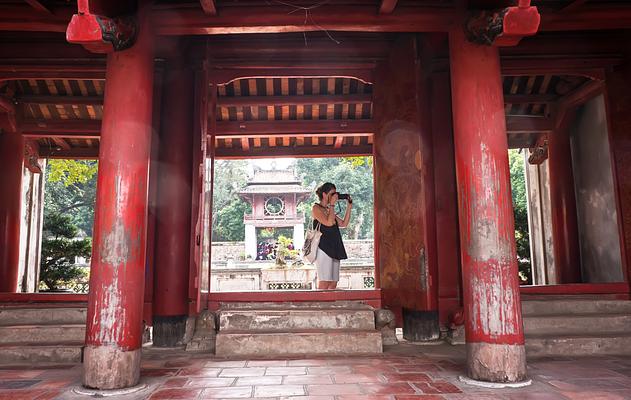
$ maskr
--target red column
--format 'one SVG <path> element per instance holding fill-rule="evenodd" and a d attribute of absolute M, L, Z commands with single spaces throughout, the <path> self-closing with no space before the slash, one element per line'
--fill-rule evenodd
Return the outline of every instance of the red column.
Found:
<path fill-rule="evenodd" d="M 468 372 L 470 378 L 493 382 L 515 382 L 526 378 L 526 364 L 514 232 L 514 224 L 510 186 L 505 119 L 498 50 L 493 47 L 476 45 L 469 42 L 461 30 L 450 32 L 450 57 L 456 167 L 458 186 L 459 217 Z"/>
<path fill-rule="evenodd" d="M 191 195 L 193 136 L 193 71 L 182 65 L 169 66 L 165 75 L 159 157 L 156 232 L 153 314 L 153 345 L 160 347 L 173 347 L 184 337 L 188 308 L 189 261 L 190 247 Z"/>
<path fill-rule="evenodd" d="M 107 60 L 104 112 L 101 131 L 92 259 L 89 295 L 83 382 L 85 386 L 100 389 L 113 389 L 133 386 L 139 382 L 141 353 L 143 297 L 146 247 L 147 187 L 151 143 L 153 79 L 153 59 L 149 32 L 143 25 L 137 43 L 130 49 L 109 54 Z"/>
<path fill-rule="evenodd" d="M 552 226 L 554 261 L 556 272 L 557 284 L 566 283 L 577 283 L 581 281 L 577 214 L 569 132 L 569 123 L 574 113 L 570 113 L 556 130 L 548 136 L 550 196 L 552 215 Z"/>
<path fill-rule="evenodd" d="M 3 124 L 0 127 L 0 187 L 3 193 L 0 197 L 0 292 L 17 292 L 18 286 L 18 276 L 20 237 L 21 213 L 22 179 L 24 144 L 22 134 L 5 130 Z"/>

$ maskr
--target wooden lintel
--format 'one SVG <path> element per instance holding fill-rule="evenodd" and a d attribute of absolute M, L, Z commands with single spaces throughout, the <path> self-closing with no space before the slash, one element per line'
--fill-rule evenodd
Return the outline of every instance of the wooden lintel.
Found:
<path fill-rule="evenodd" d="M 362 145 L 360 146 L 348 146 L 338 149 L 333 148 L 333 146 L 311 146 L 281 147 L 277 146 L 273 148 L 266 147 L 252 148 L 247 152 L 237 148 L 219 148 L 215 149 L 215 157 L 221 159 L 267 158 L 284 157 L 309 158 L 310 157 L 333 157 L 356 156 L 372 156 L 372 145 Z"/>
<path fill-rule="evenodd" d="M 54 148 L 40 147 L 39 155 L 43 158 L 58 159 L 98 159 L 99 155 L 99 148 L 72 148 L 69 150 L 59 150 Z"/>
<path fill-rule="evenodd" d="M 554 123 L 553 119 L 546 117 L 515 116 L 514 116 L 506 116 L 506 124 L 507 134 L 511 135 L 523 133 L 529 133 L 536 132 L 540 133 L 547 132 L 552 132 L 554 129 Z"/>
<path fill-rule="evenodd" d="M 344 141 L 344 137 L 342 136 L 337 136 L 335 140 L 334 147 L 336 149 L 337 149 L 341 148 Z"/>
<path fill-rule="evenodd" d="M 216 7 L 215 2 L 214 0 L 200 0 L 200 4 L 203 10 L 206 15 L 214 16 L 217 15 L 217 11 Z"/>
<path fill-rule="evenodd" d="M 515 94 L 504 95 L 504 102 L 508 104 L 547 104 L 552 103 L 559 99 L 559 97 L 554 95 L 538 94 L 521 95 Z"/>
<path fill-rule="evenodd" d="M 27 104 L 40 104 L 63 105 L 103 105 L 103 97 L 99 96 L 58 96 L 36 95 L 21 95 L 16 98 L 18 103 Z"/>
<path fill-rule="evenodd" d="M 397 4 L 397 0 L 381 0 L 381 3 L 379 9 L 379 13 L 382 14 L 391 14 L 394 10 Z"/>
<path fill-rule="evenodd" d="M 226 107 L 231 106 L 277 106 L 300 105 L 327 104 L 349 104 L 372 103 L 372 94 L 355 94 L 353 95 L 308 95 L 286 96 L 252 96 L 218 97 L 218 105 Z"/>
<path fill-rule="evenodd" d="M 216 133 L 217 137 L 232 137 L 283 136 L 292 135 L 307 136 L 315 134 L 318 136 L 359 135 L 357 134 L 369 135 L 375 133 L 375 123 L 371 120 L 280 120 L 278 121 L 273 120 L 269 121 L 218 121 Z"/>

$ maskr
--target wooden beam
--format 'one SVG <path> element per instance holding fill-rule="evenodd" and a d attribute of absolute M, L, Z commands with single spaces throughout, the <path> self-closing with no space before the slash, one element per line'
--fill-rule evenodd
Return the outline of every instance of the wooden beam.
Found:
<path fill-rule="evenodd" d="M 515 116 L 514 116 L 506 116 L 506 127 L 508 135 L 514 134 L 538 132 L 540 133 L 547 132 L 552 132 L 554 129 L 554 123 L 553 119 L 546 117 Z"/>
<path fill-rule="evenodd" d="M 26 4 L 23 6 L 2 6 L 0 14 L 0 31 L 6 31 L 57 32 L 61 33 L 65 32 L 69 21 L 77 9 L 76 6 L 69 6 L 55 7 L 55 9 L 51 9 L 52 13 L 44 12 L 33 12 L 33 7 Z"/>
<path fill-rule="evenodd" d="M 562 107 L 567 109 L 581 105 L 602 92 L 604 88 L 604 83 L 601 81 L 596 81 L 592 80 L 585 83 L 566 95 L 562 97 L 559 101 Z"/>
<path fill-rule="evenodd" d="M 579 8 L 564 12 L 541 13 L 540 31 L 565 31 L 598 30 L 627 29 L 631 24 L 631 7 L 624 4 L 597 4 L 597 2 L 592 5 L 584 5 Z"/>
<path fill-rule="evenodd" d="M 379 9 L 379 13 L 382 14 L 391 14 L 394 10 L 397 4 L 397 0 L 381 0 L 381 3 Z"/>
<path fill-rule="evenodd" d="M 213 16 L 217 15 L 217 11 L 216 6 L 214 0 L 200 0 L 200 4 L 204 12 L 204 14 L 208 15 Z"/>
<path fill-rule="evenodd" d="M 59 96 L 37 95 L 21 95 L 15 98 L 18 103 L 30 105 L 48 104 L 53 105 L 103 105 L 103 96 Z"/>
<path fill-rule="evenodd" d="M 587 2 L 589 0 L 573 0 L 568 4 L 562 7 L 559 11 L 560 13 L 565 12 L 569 12 L 574 10 L 578 8 Z"/>
<path fill-rule="evenodd" d="M 102 62 L 90 64 L 43 63 L 21 64 L 7 63 L 3 60 L 0 66 L 0 81 L 6 80 L 27 79 L 66 79 L 89 80 L 105 80 L 105 63 Z"/>
<path fill-rule="evenodd" d="M 285 136 L 289 135 L 310 136 L 323 136 L 321 137 L 344 135 L 348 136 L 361 135 L 367 136 L 373 134 L 376 128 L 372 120 L 273 120 L 269 121 L 217 121 L 217 137 L 228 137 Z"/>
<path fill-rule="evenodd" d="M 66 151 L 67 151 L 71 149 L 71 146 L 63 139 L 65 138 L 57 137 L 52 137 L 53 142 L 62 149 Z"/>
<path fill-rule="evenodd" d="M 52 11 L 41 2 L 42 1 L 36 0 L 25 0 L 25 2 L 31 6 L 33 8 L 38 11 L 47 13 L 52 15 Z"/>
<path fill-rule="evenodd" d="M 250 96 L 218 97 L 218 105 L 226 107 L 231 106 L 278 106 L 301 105 L 328 104 L 349 104 L 372 103 L 372 94 L 355 94 L 353 95 L 308 95 L 286 96 Z"/>
<path fill-rule="evenodd" d="M 40 147 L 40 157 L 44 158 L 57 159 L 98 159 L 99 155 L 99 148 L 72 148 L 69 150 L 58 150 L 54 148 Z"/>
<path fill-rule="evenodd" d="M 561 75 L 580 75 L 587 76 L 591 78 L 602 78 L 604 75 L 603 70 L 621 64 L 623 61 L 622 57 L 609 55 L 601 56 L 590 56 L 580 55 L 574 56 L 560 55 L 557 57 L 552 56 L 540 57 L 521 57 L 509 56 L 501 57 L 501 70 L 503 75 L 517 76 L 554 74 Z"/>
<path fill-rule="evenodd" d="M 241 144 L 243 151 L 249 151 L 250 147 L 249 142 L 249 138 L 242 138 L 241 140 Z"/>
<path fill-rule="evenodd" d="M 342 136 L 337 136 L 335 140 L 334 147 L 336 149 L 337 149 L 341 148 L 344 141 L 344 137 Z"/>
<path fill-rule="evenodd" d="M 305 21 L 305 14 L 292 7 L 267 5 L 269 6 L 236 7 L 224 7 L 221 14 L 216 16 L 206 15 L 193 8 L 153 9 L 152 20 L 159 35 L 196 35 L 250 33 L 277 33 L 322 31 L 324 26 L 328 31 L 399 32 L 443 32 L 460 20 L 456 9 L 448 8 L 412 7 L 399 8 L 397 13 L 382 15 L 376 14 L 374 6 L 366 5 L 343 6 L 329 5 L 321 7 L 314 7 L 309 10 L 309 18 Z"/>
<path fill-rule="evenodd" d="M 547 104 L 552 103 L 559 99 L 559 97 L 555 95 L 537 94 L 521 95 L 513 94 L 504 95 L 504 102 L 508 104 Z"/>
<path fill-rule="evenodd" d="M 219 148 L 215 149 L 215 158 L 224 159 L 268 158 L 285 157 L 307 158 L 316 157 L 334 157 L 357 156 L 372 156 L 372 145 L 361 145 L 359 146 L 346 146 L 337 150 L 332 146 L 311 146 L 289 147 L 278 147 L 270 148 L 268 147 L 252 148 L 247 152 L 241 150 L 237 148 L 227 149 L 229 148 Z"/>
<path fill-rule="evenodd" d="M 27 119 L 20 122 L 19 129 L 25 137 L 59 137 L 91 139 L 98 139 L 100 135 L 101 120 L 39 120 Z"/>

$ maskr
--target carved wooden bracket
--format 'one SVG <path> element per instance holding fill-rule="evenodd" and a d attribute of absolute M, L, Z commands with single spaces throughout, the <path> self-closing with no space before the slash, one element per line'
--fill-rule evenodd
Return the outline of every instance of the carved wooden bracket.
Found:
<path fill-rule="evenodd" d="M 517 45 L 522 38 L 536 34 L 540 21 L 540 16 L 536 7 L 530 6 L 516 6 L 495 10 L 487 10 L 481 11 L 469 18 L 466 24 L 465 29 L 468 39 L 472 42 L 485 45 L 504 47 Z"/>
<path fill-rule="evenodd" d="M 537 140 L 534 146 L 529 149 L 530 157 L 529 155 L 528 162 L 529 164 L 536 165 L 542 164 L 548 157 L 548 140 L 547 135 L 541 135 Z"/>
<path fill-rule="evenodd" d="M 42 173 L 42 168 L 39 162 L 39 146 L 37 142 L 30 140 L 26 140 L 24 147 L 25 152 L 24 155 L 24 166 L 28 169 L 33 173 Z"/>
<path fill-rule="evenodd" d="M 80 44 L 88 50 L 95 53 L 107 53 L 124 50 L 132 46 L 135 42 L 138 31 L 138 24 L 136 16 L 122 16 L 113 18 L 86 13 L 81 13 L 73 15 L 66 32 L 67 42 Z"/>

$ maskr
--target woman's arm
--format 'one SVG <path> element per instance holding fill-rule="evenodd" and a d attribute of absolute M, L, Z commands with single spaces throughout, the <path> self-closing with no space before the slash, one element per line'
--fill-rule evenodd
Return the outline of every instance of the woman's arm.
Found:
<path fill-rule="evenodd" d="M 324 208 L 318 205 L 314 205 L 312 208 L 312 214 L 313 218 L 320 222 L 321 224 L 329 227 L 334 225 L 336 220 L 336 216 L 333 211 L 329 211 L 327 215 Z"/>
<path fill-rule="evenodd" d="M 347 205 L 344 217 L 343 219 L 339 217 L 336 216 L 337 221 L 339 228 L 343 228 L 347 227 L 350 221 L 352 205 L 352 202 L 347 202 Z"/>

